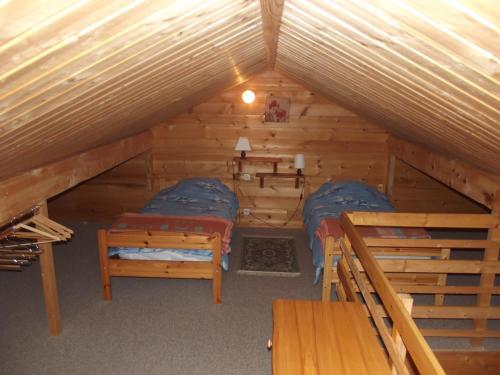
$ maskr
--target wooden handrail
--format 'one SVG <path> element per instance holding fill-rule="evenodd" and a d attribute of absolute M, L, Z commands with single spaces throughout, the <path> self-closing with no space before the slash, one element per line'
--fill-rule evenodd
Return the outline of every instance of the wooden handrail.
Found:
<path fill-rule="evenodd" d="M 341 264 L 345 261 L 348 265 L 353 275 L 364 298 L 366 304 L 384 344 L 393 363 L 393 365 L 399 375 L 409 375 L 409 372 L 400 356 L 397 348 L 389 333 L 381 316 L 376 313 L 377 306 L 375 301 L 368 290 L 366 285 L 361 280 L 361 274 L 354 262 L 351 252 L 352 248 L 348 238 L 343 238 L 344 242 L 341 247 L 344 256 L 339 264 Z M 350 293 L 346 292 L 347 297 L 352 291 Z M 351 288 L 346 288 L 344 289 L 348 290 Z"/>
<path fill-rule="evenodd" d="M 400 299 L 385 276 L 384 273 L 358 233 L 348 215 L 344 212 L 341 216 L 341 225 L 356 255 L 361 262 L 374 288 L 378 294 L 394 325 L 400 335 L 417 368 L 421 374 L 445 374 L 443 369 Z M 401 372 L 397 363 L 397 354 L 390 353 L 399 374 Z M 346 257 L 346 261 L 354 263 L 351 257 Z M 391 349 L 387 347 L 388 351 Z"/>
<path fill-rule="evenodd" d="M 462 214 L 418 213 L 398 213 L 376 212 L 350 212 L 346 214 L 354 225 L 386 226 L 399 227 L 413 227 L 436 228 L 475 228 L 480 229 L 497 228 L 499 224 L 497 215 L 483 214 Z"/>

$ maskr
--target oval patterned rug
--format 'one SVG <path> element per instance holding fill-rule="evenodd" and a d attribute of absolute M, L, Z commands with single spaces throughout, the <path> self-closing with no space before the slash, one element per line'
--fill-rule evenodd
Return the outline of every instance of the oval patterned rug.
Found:
<path fill-rule="evenodd" d="M 300 275 L 299 269 L 295 252 L 295 248 L 294 239 L 290 237 L 265 237 L 243 236 L 243 248 L 240 268 L 237 272 L 241 274 L 273 276 L 296 276 Z"/>

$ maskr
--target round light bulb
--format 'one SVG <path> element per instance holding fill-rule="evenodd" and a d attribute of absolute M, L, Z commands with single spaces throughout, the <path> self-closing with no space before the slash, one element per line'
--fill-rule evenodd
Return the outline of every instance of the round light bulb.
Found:
<path fill-rule="evenodd" d="M 251 90 L 245 90 L 242 94 L 242 99 L 245 103 L 250 104 L 254 102 L 255 98 L 255 93 Z"/>

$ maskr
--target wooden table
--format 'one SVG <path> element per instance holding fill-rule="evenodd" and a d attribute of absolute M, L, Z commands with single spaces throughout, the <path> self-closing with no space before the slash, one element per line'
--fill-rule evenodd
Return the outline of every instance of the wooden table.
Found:
<path fill-rule="evenodd" d="M 386 357 L 381 347 L 377 341 L 375 335 L 361 304 L 352 302 L 331 302 L 288 300 L 275 300 L 273 304 L 273 337 L 272 350 L 274 375 L 308 375 L 351 374 L 355 375 L 372 374 L 392 374 Z"/>

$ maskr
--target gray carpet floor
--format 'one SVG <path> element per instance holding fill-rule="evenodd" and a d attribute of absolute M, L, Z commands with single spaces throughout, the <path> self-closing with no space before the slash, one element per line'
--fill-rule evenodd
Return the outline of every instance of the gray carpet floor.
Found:
<path fill-rule="evenodd" d="M 54 247 L 63 331 L 59 337 L 49 337 L 48 332 L 38 262 L 23 272 L 0 272 L 0 374 L 232 374 L 271 374 L 271 354 L 265 346 L 272 333 L 272 301 L 277 298 L 320 299 L 321 287 L 312 285 L 313 271 L 305 233 L 299 230 L 236 229 L 234 237 L 230 271 L 223 273 L 222 305 L 212 305 L 210 282 L 201 280 L 170 280 L 131 278 L 113 278 L 113 301 L 104 303 L 101 296 L 96 237 L 97 223 L 64 223 L 75 230 L 76 235 L 70 243 Z M 243 275 L 237 274 L 243 234 L 265 234 L 267 233 L 295 236 L 301 276 L 295 277 L 272 277 Z"/>
<path fill-rule="evenodd" d="M 94 223 L 64 223 L 76 231 L 71 243 L 54 246 L 57 279 L 63 326 L 62 335 L 51 338 L 48 333 L 38 262 L 23 272 L 0 272 L 0 374 L 131 374 L 222 375 L 271 374 L 271 352 L 265 347 L 272 334 L 272 301 L 279 298 L 300 299 L 321 299 L 321 285 L 312 286 L 313 270 L 305 232 L 301 230 L 288 230 L 237 228 L 234 233 L 229 271 L 223 273 L 222 305 L 213 305 L 211 298 L 211 283 L 203 280 L 169 280 L 138 278 L 113 278 L 113 300 L 105 303 L 101 297 L 96 234 L 99 225 Z M 243 235 L 277 235 L 294 237 L 301 275 L 297 277 L 278 277 L 243 275 L 236 273 L 239 267 Z M 443 347 L 468 348 L 468 341 L 431 339 L 430 344 L 436 348 Z M 486 340 L 485 348 L 500 350 L 500 340 Z M 438 325 L 444 323 L 436 321 L 424 324 Z"/>

